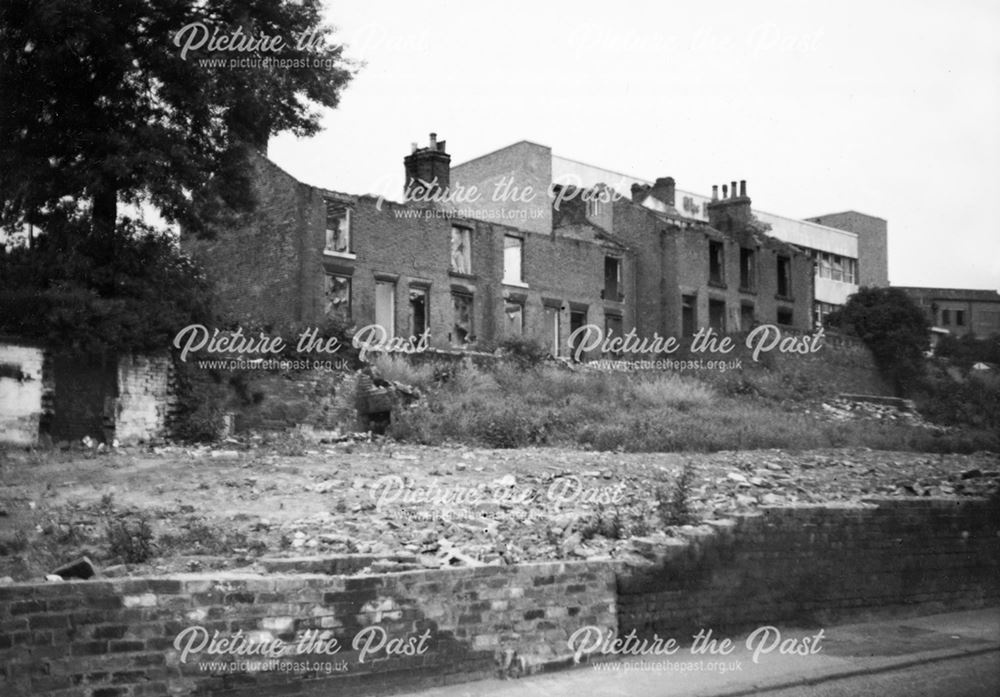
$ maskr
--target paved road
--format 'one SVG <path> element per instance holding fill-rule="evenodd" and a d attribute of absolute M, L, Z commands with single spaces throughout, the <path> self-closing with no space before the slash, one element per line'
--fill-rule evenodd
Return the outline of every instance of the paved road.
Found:
<path fill-rule="evenodd" d="M 1000 651 L 987 654 L 952 659 L 880 674 L 841 679 L 812 686 L 799 686 L 788 689 L 758 693 L 767 697 L 997 697 L 1000 693 Z"/>

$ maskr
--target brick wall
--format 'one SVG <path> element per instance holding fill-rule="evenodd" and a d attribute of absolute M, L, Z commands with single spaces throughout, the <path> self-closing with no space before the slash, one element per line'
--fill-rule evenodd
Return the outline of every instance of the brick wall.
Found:
<path fill-rule="evenodd" d="M 38 439 L 40 422 L 43 414 L 43 374 L 44 352 L 39 347 L 9 343 L 0 343 L 0 442 L 24 445 L 34 445 Z"/>
<path fill-rule="evenodd" d="M 0 693 L 7 695 L 59 695 L 67 697 L 138 697 L 144 695 L 187 695 L 332 694 L 337 689 L 359 694 L 471 680 L 497 674 L 498 665 L 531 670 L 569 664 L 568 637 L 581 626 L 596 626 L 624 634 L 632 629 L 676 636 L 702 628 L 725 629 L 808 619 L 822 622 L 866 610 L 889 610 L 903 606 L 930 609 L 976 607 L 1000 602 L 1000 545 L 998 512 L 985 501 L 914 499 L 876 501 L 856 506 L 775 508 L 715 525 L 715 532 L 645 549 L 660 561 L 640 567 L 614 562 L 536 563 L 507 567 L 459 568 L 352 577 L 311 574 L 263 576 L 232 574 L 0 585 Z M 174 639 L 191 625 L 231 638 L 240 632 L 258 643 L 276 638 L 295 643 L 307 631 L 328 631 L 343 647 L 334 655 L 299 654 L 287 660 L 348 661 L 348 672 L 291 672 L 201 670 L 197 661 L 227 658 L 196 653 L 183 663 Z M 363 664 L 353 638 L 373 625 L 384 629 L 386 638 L 415 639 L 429 631 L 426 654 L 406 656 L 368 656 Z"/>
<path fill-rule="evenodd" d="M 530 213 L 516 225 L 531 232 L 549 234 L 552 228 L 552 199 L 549 195 L 549 188 L 552 182 L 552 153 L 549 147 L 525 141 L 521 141 L 451 168 L 451 184 L 453 188 L 477 185 L 480 196 L 479 200 L 468 204 L 462 203 L 461 208 L 471 208 L 483 211 L 506 211 L 508 215 L 525 215 L 526 211 Z M 523 192 L 530 186 L 534 195 L 529 202 L 509 200 L 494 200 L 496 187 L 503 180 L 507 180 L 519 192 Z"/>
<path fill-rule="evenodd" d="M 172 404 L 170 385 L 171 357 L 167 354 L 152 356 L 124 356 L 119 358 L 117 379 L 118 393 L 115 405 L 115 438 L 121 442 L 126 443 L 162 437 L 165 433 Z"/>
<path fill-rule="evenodd" d="M 661 560 L 650 568 L 623 573 L 619 578 L 619 629 L 660 633 L 696 631 L 700 628 L 734 628 L 793 621 L 826 621 L 863 610 L 921 606 L 961 608 L 996 604 L 1000 599 L 1000 520 L 987 501 L 959 502 L 952 499 L 893 499 L 851 507 L 812 506 L 764 509 L 759 515 L 738 518 L 732 526 L 720 526 L 718 532 L 686 545 L 680 544 L 660 549 Z"/>
<path fill-rule="evenodd" d="M 341 689 L 357 694 L 394 688 L 447 683 L 495 675 L 497 657 L 510 648 L 511 665 L 528 665 L 569 658 L 566 641 L 572 630 L 590 624 L 614 626 L 614 573 L 609 565 L 579 562 L 413 572 L 370 577 L 290 576 L 230 576 L 216 581 L 190 575 L 169 578 L 73 582 L 44 585 L 20 584 L 0 587 L 0 692 L 6 695 L 54 695 L 98 697 L 181 694 L 258 695 L 280 689 L 282 694 L 330 694 Z M 174 638 L 190 625 L 232 636 L 241 630 L 259 642 L 278 637 L 294 643 L 306 630 L 329 631 L 343 649 L 335 655 L 301 655 L 295 660 L 348 661 L 347 673 L 222 672 L 200 670 L 194 655 L 183 663 Z M 352 641 L 364 627 L 382 626 L 388 638 L 416 638 L 430 631 L 423 656 L 367 656 L 364 664 Z"/>
<path fill-rule="evenodd" d="M 81 355 L 73 353 L 53 353 L 51 357 L 53 369 L 52 376 L 54 386 L 51 418 L 47 433 L 53 441 L 76 441 L 86 437 L 99 441 L 109 442 L 113 438 L 115 405 L 117 393 L 117 359 L 112 355 Z"/>
<path fill-rule="evenodd" d="M 302 319 L 302 226 L 308 189 L 264 157 L 254 157 L 252 163 L 257 209 L 244 215 L 210 239 L 196 239 L 186 235 L 181 242 L 203 268 L 215 285 L 217 306 L 227 311 L 231 319 L 249 326 L 283 326 Z"/>
<path fill-rule="evenodd" d="M 171 406 L 169 376 L 170 360 L 168 355 L 150 356 L 100 357 L 53 353 L 42 348 L 12 343 L 0 343 L 0 442 L 28 445 L 38 444 L 42 440 L 77 440 L 88 435 L 98 441 L 117 439 L 126 443 L 163 436 Z"/>

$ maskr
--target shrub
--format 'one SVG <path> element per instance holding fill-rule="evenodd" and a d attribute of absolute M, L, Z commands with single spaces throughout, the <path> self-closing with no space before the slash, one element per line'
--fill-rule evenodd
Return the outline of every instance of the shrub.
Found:
<path fill-rule="evenodd" d="M 892 384 L 897 394 L 902 395 L 911 382 L 924 374 L 924 363 L 923 352 L 928 344 L 928 325 L 922 309 L 903 291 L 897 288 L 877 288 L 863 287 L 850 297 L 845 305 L 829 315 L 826 321 L 830 327 L 839 328 L 863 340 L 871 351 L 879 369 Z"/>
<path fill-rule="evenodd" d="M 176 404 L 172 419 L 171 432 L 176 438 L 191 442 L 209 442 L 217 440 L 222 434 L 225 424 L 226 407 L 229 397 L 229 388 L 217 372 L 201 372 L 192 364 L 175 361 L 176 375 Z"/>
<path fill-rule="evenodd" d="M 500 343 L 498 348 L 502 356 L 511 361 L 523 369 L 530 369 L 541 365 L 550 354 L 549 350 L 538 342 L 532 339 L 516 336 L 504 338 Z"/>
<path fill-rule="evenodd" d="M 134 520 L 123 519 L 109 522 L 107 529 L 107 538 L 109 546 L 110 555 L 124 562 L 133 564 L 142 563 L 152 558 L 154 552 L 153 533 L 145 517 L 140 516 Z"/>
<path fill-rule="evenodd" d="M 692 507 L 693 501 L 692 497 L 696 474 L 694 466 L 689 462 L 684 465 L 671 486 L 662 486 L 657 489 L 657 510 L 661 521 L 664 526 L 686 525 L 695 523 L 698 519 Z"/>

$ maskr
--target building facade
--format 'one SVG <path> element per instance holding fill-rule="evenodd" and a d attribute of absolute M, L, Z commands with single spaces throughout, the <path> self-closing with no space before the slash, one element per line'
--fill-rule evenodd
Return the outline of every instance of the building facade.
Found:
<path fill-rule="evenodd" d="M 707 201 L 703 220 L 679 212 L 674 205 L 673 180 L 663 180 L 628 199 L 605 187 L 553 187 L 546 162 L 532 145 L 513 149 L 508 165 L 528 168 L 532 184 L 509 178 L 507 169 L 477 171 L 480 200 L 451 200 L 447 194 L 471 182 L 457 182 L 444 144 L 433 133 L 428 147 L 416 147 L 404 160 L 407 204 L 323 189 L 300 182 L 260 155 L 254 162 L 258 207 L 212 239 L 185 239 L 185 245 L 216 281 L 219 308 L 240 325 L 271 331 L 291 325 L 318 326 L 333 316 L 359 328 L 376 324 L 383 338 L 411 339 L 427 333 L 431 348 L 491 348 L 507 337 L 533 338 L 558 357 L 571 355 L 570 335 L 584 325 L 595 325 L 618 337 L 634 329 L 639 337 L 693 335 L 701 326 L 732 334 L 766 323 L 804 331 L 810 329 L 814 286 L 811 258 L 801 250 L 768 235 L 753 214 L 745 189 Z"/>
<path fill-rule="evenodd" d="M 884 220 L 853 212 L 834 214 L 816 219 L 800 220 L 752 209 L 753 216 L 765 227 L 768 236 L 795 246 L 812 258 L 814 279 L 811 320 L 816 325 L 831 311 L 842 304 L 862 285 L 887 285 L 887 226 Z M 554 186 L 591 189 L 602 185 L 656 212 L 667 214 L 687 222 L 711 224 L 710 209 L 714 197 L 676 189 L 675 202 L 670 207 L 657 196 L 641 196 L 657 187 L 658 183 L 553 154 L 550 147 L 528 141 L 521 141 L 464 163 L 452 167 L 452 181 L 463 185 L 478 184 L 489 187 L 504 179 L 539 190 Z M 531 217 L 525 228 L 544 233 L 551 222 L 545 214 Z M 521 203 L 504 202 L 511 215 L 524 214 Z M 735 194 L 736 182 L 731 182 L 723 199 Z M 496 202 L 491 201 L 483 205 L 495 206 Z M 614 234 L 623 234 L 622 230 L 614 229 Z"/>
<path fill-rule="evenodd" d="M 219 307 L 236 322 L 269 330 L 295 325 L 316 326 L 335 316 L 357 327 L 379 325 L 387 338 L 410 338 L 428 334 L 430 346 L 437 348 L 489 348 L 508 336 L 535 338 L 557 356 L 568 356 L 568 334 L 579 324 L 605 324 L 609 315 L 624 327 L 635 326 L 634 303 L 604 299 L 605 269 L 610 258 L 619 264 L 624 278 L 634 277 L 634 256 L 629 248 L 596 227 L 576 236 L 534 235 L 520 228 L 461 216 L 443 206 L 396 203 L 367 195 L 359 196 L 318 188 L 300 182 L 261 156 L 254 163 L 259 203 L 255 212 L 211 240 L 189 239 L 183 243 L 216 282 Z M 431 147 L 416 149 L 405 159 L 409 185 L 424 180 L 444 163 L 444 143 L 432 142 Z M 446 175 L 436 186 L 448 187 Z"/>
<path fill-rule="evenodd" d="M 898 287 L 905 292 L 925 311 L 928 321 L 935 329 L 944 330 L 956 336 L 964 336 L 970 334 L 983 338 L 1000 334 L 1000 293 L 994 290 L 983 290 L 921 287 Z"/>

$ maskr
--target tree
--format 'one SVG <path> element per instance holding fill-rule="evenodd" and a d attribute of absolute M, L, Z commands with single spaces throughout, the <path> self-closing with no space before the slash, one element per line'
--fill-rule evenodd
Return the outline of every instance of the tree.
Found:
<path fill-rule="evenodd" d="M 207 323 L 212 320 L 209 283 L 190 260 L 182 253 L 170 235 L 125 218 L 110 233 L 90 230 L 90 221 L 79 213 L 62 210 L 48 218 L 49 226 L 35 244 L 0 253 L 0 332 L 40 341 L 49 347 L 86 354 L 167 350 L 177 330 L 190 324 Z"/>
<path fill-rule="evenodd" d="M 892 384 L 897 395 L 905 394 L 913 381 L 924 374 L 924 352 L 929 342 L 929 325 L 923 311 L 905 292 L 896 288 L 864 287 L 850 297 L 843 307 L 831 313 L 825 321 L 829 327 L 838 328 L 863 340 L 870 350 L 880 371 Z"/>
<path fill-rule="evenodd" d="M 307 136 L 319 130 L 319 107 L 335 107 L 354 70 L 339 46 L 328 42 L 332 31 L 321 23 L 320 0 L 119 0 L 112 4 L 97 0 L 5 0 L 0 8 L 0 225 L 13 227 L 29 221 L 46 228 L 46 218 L 66 199 L 88 203 L 94 229 L 106 236 L 114 233 L 118 202 L 148 201 L 187 230 L 204 232 L 212 219 L 227 209 L 245 210 L 252 206 L 250 183 L 245 175 L 249 148 L 265 150 L 269 135 L 288 130 Z M 282 46 L 251 44 L 265 37 L 281 37 Z M 220 38 L 235 46 L 256 50 L 220 50 Z M 231 66 L 232 59 L 245 60 L 246 67 Z M 223 59 L 224 65 L 207 62 L 209 58 Z"/>

